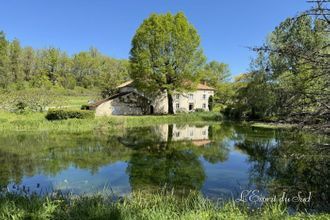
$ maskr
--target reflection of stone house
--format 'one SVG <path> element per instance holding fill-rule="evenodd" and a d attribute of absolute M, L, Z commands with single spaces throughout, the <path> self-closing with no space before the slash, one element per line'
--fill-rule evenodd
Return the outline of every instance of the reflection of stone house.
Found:
<path fill-rule="evenodd" d="M 173 124 L 171 129 L 168 127 L 172 125 L 163 124 L 165 125 L 159 125 L 155 126 L 155 130 L 162 141 L 168 141 L 169 137 L 170 136 L 172 141 L 193 141 L 191 142 L 195 145 L 200 146 L 210 143 L 209 136 L 209 127 L 208 125 L 202 126 L 186 125 L 182 126 L 174 124 Z M 169 136 L 169 132 L 172 132 L 172 135 L 170 135 Z"/>
<path fill-rule="evenodd" d="M 145 96 L 136 89 L 133 81 L 129 81 L 124 83 L 117 87 L 118 93 L 112 96 L 100 101 L 94 103 L 89 106 L 89 109 L 92 109 L 96 111 L 96 116 L 121 115 L 131 115 L 154 114 L 164 114 L 168 113 L 168 102 L 166 93 L 159 95 L 156 99 L 151 99 Z M 183 93 L 178 93 L 174 94 L 173 99 L 173 108 L 175 112 L 182 111 L 188 112 L 190 111 L 194 111 L 197 109 L 202 109 L 205 111 L 209 111 L 209 97 L 214 95 L 214 89 L 204 84 L 198 84 L 197 88 L 195 91 Z"/>
<path fill-rule="evenodd" d="M 127 146 L 135 148 L 155 146 L 159 146 L 165 143 L 178 142 L 184 142 L 191 143 L 197 146 L 204 146 L 211 143 L 209 136 L 209 132 L 210 126 L 208 125 L 203 126 L 187 125 L 166 124 L 156 125 L 156 126 L 140 128 L 132 128 L 127 130 L 124 135 L 118 138 L 119 142 Z"/>
<path fill-rule="evenodd" d="M 181 126 L 173 125 L 173 134 L 172 139 L 173 141 L 190 140 L 194 141 L 201 140 L 207 140 L 209 139 L 208 134 L 208 130 L 209 126 L 204 126 L 200 127 L 194 126 Z"/>

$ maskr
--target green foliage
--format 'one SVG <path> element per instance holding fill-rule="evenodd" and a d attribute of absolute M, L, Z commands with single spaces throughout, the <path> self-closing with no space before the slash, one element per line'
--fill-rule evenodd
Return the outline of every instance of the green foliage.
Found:
<path fill-rule="evenodd" d="M 197 108 L 196 107 L 195 112 L 205 112 L 205 109 L 201 108 Z"/>
<path fill-rule="evenodd" d="M 32 88 L 44 88 L 49 89 L 59 87 L 72 90 L 77 86 L 88 88 L 97 88 L 107 97 L 108 91 L 116 87 L 116 86 L 129 78 L 128 69 L 128 60 L 117 60 L 103 55 L 93 48 L 86 52 L 81 52 L 70 57 L 65 52 L 53 47 L 35 50 L 31 47 L 21 48 L 19 40 L 16 39 L 11 42 L 7 41 L 3 32 L 0 32 L 0 88 L 7 88 L 13 85 L 17 89 L 23 90 L 27 87 Z"/>
<path fill-rule="evenodd" d="M 275 96 L 269 83 L 269 77 L 263 70 L 257 71 L 247 74 L 243 74 L 237 77 L 234 86 L 236 93 L 233 99 L 233 103 L 228 105 L 223 112 L 226 116 L 233 117 L 239 119 L 261 119 L 272 114 L 275 101 Z"/>
<path fill-rule="evenodd" d="M 135 127 L 148 126 L 165 123 L 202 123 L 206 121 L 212 122 L 213 121 L 220 121 L 222 118 L 219 113 L 211 112 L 191 113 L 187 114 L 169 115 L 131 116 L 117 116 L 104 118 L 102 117 L 97 117 L 93 119 L 89 119 L 83 120 L 73 119 L 54 121 L 49 121 L 45 119 L 45 113 L 28 113 L 24 115 L 14 113 L 10 113 L 6 111 L 0 111 L 0 131 L 60 131 L 71 132 L 94 131 L 107 131 L 127 127 Z"/>
<path fill-rule="evenodd" d="M 16 109 L 18 113 L 21 113 L 25 112 L 28 106 L 27 104 L 21 101 L 16 104 Z"/>
<path fill-rule="evenodd" d="M 22 64 L 20 60 L 21 56 L 21 49 L 19 41 L 16 38 L 11 44 L 10 42 L 9 51 L 9 59 L 10 61 L 9 66 L 10 78 L 10 82 L 21 82 L 23 81 L 23 77 Z"/>
<path fill-rule="evenodd" d="M 119 84 L 124 81 L 128 79 L 128 62 L 124 60 L 116 60 L 105 56 L 99 53 L 96 48 L 92 48 L 87 52 L 81 52 L 75 55 L 74 56 L 72 62 L 72 70 L 76 79 L 77 85 L 86 88 L 99 87 L 103 96 L 109 96 L 108 91 L 115 88 Z"/>
<path fill-rule="evenodd" d="M 130 74 L 132 79 L 136 80 L 137 87 L 141 90 L 151 95 L 157 95 L 157 93 L 167 91 L 169 102 L 169 113 L 173 113 L 172 95 L 173 91 L 181 91 L 194 86 L 189 84 L 198 82 L 205 59 L 200 46 L 200 38 L 195 28 L 188 21 L 182 12 L 175 15 L 168 13 L 163 15 L 152 14 L 149 18 L 145 20 L 136 32 L 132 42 L 132 48 L 130 52 L 130 62 L 131 70 Z"/>
<path fill-rule="evenodd" d="M 87 119 L 94 118 L 95 113 L 94 112 L 94 111 L 81 110 L 77 110 L 59 109 L 49 109 L 46 116 L 44 117 L 48 120 L 63 120 L 72 118 L 81 119 Z"/>
<path fill-rule="evenodd" d="M 36 88 L 32 89 L 17 90 L 13 89 L 0 91 L 0 97 L 2 101 L 0 104 L 0 109 L 2 109 L 13 112 L 20 112 L 20 113 L 28 111 L 37 112 L 43 112 L 47 106 L 54 104 L 55 106 L 59 100 L 59 99 L 55 92 L 45 89 L 39 89 Z"/>
<path fill-rule="evenodd" d="M 247 119 L 278 120 L 293 123 L 298 123 L 310 125 L 318 125 L 328 127 L 327 123 L 329 115 L 329 108 L 328 103 L 329 99 L 329 59 L 325 59 L 329 54 L 329 36 L 326 21 L 303 13 L 296 17 L 287 19 L 280 24 L 270 35 L 264 46 L 255 49 L 258 53 L 257 58 L 252 61 L 250 73 L 240 75 L 236 80 L 233 86 L 235 92 L 230 103 L 223 111 L 224 115 L 231 117 Z"/>
<path fill-rule="evenodd" d="M 229 77 L 230 77 L 230 73 L 229 69 L 228 64 L 222 63 L 216 61 L 212 61 L 208 63 L 207 63 L 204 68 L 202 79 L 207 82 L 207 84 L 215 88 L 217 88 L 219 85 L 220 84 L 225 82 L 228 81 Z"/>
<path fill-rule="evenodd" d="M 306 124 L 324 124 L 328 120 L 329 112 L 328 99 L 330 94 L 328 89 L 330 81 L 329 74 L 329 59 L 325 58 L 329 56 L 329 41 L 328 24 L 323 19 L 315 18 L 302 13 L 298 18 L 289 18 L 282 22 L 273 32 L 270 36 L 268 46 L 269 50 L 267 54 L 271 76 L 279 83 L 273 85 L 275 93 L 277 97 L 275 111 L 280 117 L 292 122 L 302 122 Z"/>
<path fill-rule="evenodd" d="M 186 220 L 191 219 L 226 219 L 230 220 L 257 219 L 328 219 L 330 214 L 315 214 L 297 213 L 290 215 L 286 207 L 282 204 L 268 204 L 263 207 L 249 211 L 246 206 L 241 206 L 232 202 L 213 202 L 203 197 L 198 193 L 192 192 L 186 197 L 177 197 L 171 194 L 167 194 L 162 192 L 154 194 L 142 191 L 135 193 L 116 202 L 110 198 L 98 195 L 90 197 L 86 196 L 74 197 L 65 197 L 61 196 L 41 198 L 35 196 L 29 197 L 24 197 L 10 194 L 0 195 L 0 219 L 38 219 L 42 220 L 51 219 L 129 219 L 152 219 L 156 220 L 175 219 L 182 219 Z"/>
<path fill-rule="evenodd" d="M 209 110 L 212 111 L 214 106 L 214 100 L 213 96 L 209 96 L 208 103 Z"/>
<path fill-rule="evenodd" d="M 215 88 L 215 94 L 213 98 L 213 103 L 216 103 L 224 105 L 229 103 L 230 102 L 233 95 L 233 91 L 230 81 L 229 83 L 230 75 L 230 71 L 228 65 L 228 64 L 223 63 L 215 61 L 210 61 L 212 62 L 207 63 L 204 68 L 202 72 L 201 77 L 202 81 L 208 83 L 206 84 L 214 88 Z"/>
<path fill-rule="evenodd" d="M 89 108 L 89 106 L 87 105 L 83 105 L 79 108 L 82 110 L 88 110 Z"/>
<path fill-rule="evenodd" d="M 8 42 L 6 39 L 4 32 L 0 31 L 0 85 L 1 87 L 5 87 L 8 85 L 8 81 L 7 80 L 9 76 L 8 65 L 9 65 L 8 50 Z"/>

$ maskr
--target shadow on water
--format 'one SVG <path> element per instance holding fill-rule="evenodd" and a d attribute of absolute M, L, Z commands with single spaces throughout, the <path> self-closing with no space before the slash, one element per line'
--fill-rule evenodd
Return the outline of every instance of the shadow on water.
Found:
<path fill-rule="evenodd" d="M 304 196 L 311 192 L 311 201 L 307 203 L 295 202 L 289 202 L 290 206 L 296 209 L 303 209 L 328 210 L 330 198 L 330 182 L 329 140 L 328 136 L 317 136 L 301 132 L 255 128 L 237 124 L 187 125 L 169 125 L 165 124 L 149 127 L 131 128 L 106 135 L 91 133 L 69 134 L 47 133 L 5 133 L 0 135 L 0 187 L 12 192 L 24 190 L 25 193 L 37 192 L 44 194 L 54 191 L 71 192 L 77 194 L 98 192 L 103 190 L 106 184 L 117 193 L 123 194 L 136 190 L 143 190 L 156 191 L 165 187 L 179 194 L 184 194 L 192 190 L 202 191 L 206 196 L 217 199 L 221 197 L 230 198 L 240 196 L 240 192 L 245 189 L 256 189 L 268 197 L 285 193 L 286 197 L 291 198 L 300 194 Z"/>

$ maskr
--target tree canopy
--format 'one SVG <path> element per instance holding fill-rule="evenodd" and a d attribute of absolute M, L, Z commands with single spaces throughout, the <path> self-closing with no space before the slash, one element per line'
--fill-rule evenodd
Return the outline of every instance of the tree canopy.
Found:
<path fill-rule="evenodd" d="M 205 60 L 200 44 L 200 38 L 195 28 L 188 21 L 183 13 L 179 13 L 175 15 L 168 13 L 163 15 L 153 14 L 141 24 L 132 40 L 132 48 L 130 54 L 131 78 L 135 80 L 138 88 L 149 94 L 153 94 L 158 91 L 161 92 L 167 91 L 169 103 L 169 113 L 173 113 L 172 95 L 174 91 L 180 91 L 185 90 L 190 87 L 193 88 L 194 83 L 198 82 Z M 189 82 L 192 85 L 188 86 Z"/>
<path fill-rule="evenodd" d="M 102 91 L 103 96 L 108 95 L 108 90 L 116 86 L 129 78 L 128 71 L 128 61 L 115 59 L 101 54 L 96 48 L 92 48 L 88 51 L 84 51 L 70 56 L 59 49 L 52 47 L 41 49 L 34 49 L 30 47 L 22 48 L 18 39 L 15 39 L 11 42 L 7 40 L 4 32 L 0 32 L 0 89 L 15 90 L 20 90 L 30 88 L 43 88 L 60 87 L 66 89 L 73 89 L 77 86 L 90 89 L 95 88 Z"/>
<path fill-rule="evenodd" d="M 317 9 L 318 13 L 313 9 L 304 12 L 295 17 L 289 18 L 280 23 L 270 35 L 264 45 L 260 47 L 253 48 L 258 54 L 257 58 L 252 61 L 250 72 L 239 77 L 234 84 L 235 90 L 235 94 L 232 98 L 232 104 L 224 111 L 227 115 L 243 118 L 283 121 L 293 123 L 299 123 L 303 125 L 311 125 L 328 126 L 328 122 L 330 113 L 329 108 L 330 86 L 329 67 L 329 22 L 327 15 L 322 14 L 324 10 Z"/>

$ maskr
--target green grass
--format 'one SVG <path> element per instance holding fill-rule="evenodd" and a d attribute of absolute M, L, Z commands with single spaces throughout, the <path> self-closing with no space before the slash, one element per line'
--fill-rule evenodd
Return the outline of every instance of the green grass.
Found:
<path fill-rule="evenodd" d="M 251 126 L 253 127 L 264 128 L 277 129 L 281 129 L 285 128 L 284 129 L 292 128 L 295 126 L 291 124 L 274 123 L 263 123 L 259 122 L 257 123 L 252 123 Z"/>
<path fill-rule="evenodd" d="M 86 95 L 84 96 L 62 96 L 61 99 L 60 105 L 58 104 L 54 106 L 50 106 L 50 108 L 63 107 L 67 107 L 71 109 L 80 109 L 82 105 L 87 105 L 89 100 L 96 100 L 101 99 L 95 95 Z"/>
<path fill-rule="evenodd" d="M 128 127 L 144 126 L 148 126 L 157 124 L 172 123 L 187 123 L 191 122 L 194 123 L 209 121 L 218 121 L 222 120 L 220 114 L 211 112 L 201 112 L 199 113 L 185 113 L 173 115 L 158 115 L 136 116 L 113 116 L 109 118 L 116 122 L 121 122 Z"/>
<path fill-rule="evenodd" d="M 264 205 L 262 208 L 252 210 L 243 205 L 232 202 L 216 202 L 208 200 L 198 193 L 192 193 L 183 197 L 179 197 L 172 194 L 162 192 L 154 194 L 143 192 L 137 192 L 115 201 L 112 196 L 93 195 L 95 196 L 66 196 L 40 197 L 34 196 L 30 197 L 7 194 L 0 196 L 0 219 L 7 220 L 34 219 L 38 219 L 42 220 L 47 219 L 75 219 L 79 220 L 90 219 L 152 219 L 156 220 L 171 219 L 187 219 L 191 220 L 216 219 L 237 220 L 242 219 L 330 219 L 330 214 L 318 214 L 296 213 L 290 216 L 285 205 L 276 203 Z"/>
<path fill-rule="evenodd" d="M 202 123 L 206 121 L 220 121 L 220 115 L 216 113 L 208 112 L 172 115 L 166 115 L 132 116 L 121 116 L 101 117 L 97 117 L 94 119 L 71 119 L 56 121 L 49 121 L 45 119 L 46 113 L 31 113 L 19 114 L 2 111 L 0 111 L 0 131 L 54 131 L 77 132 L 93 131 L 117 129 L 128 127 L 149 126 L 157 124 L 170 123 Z"/>

